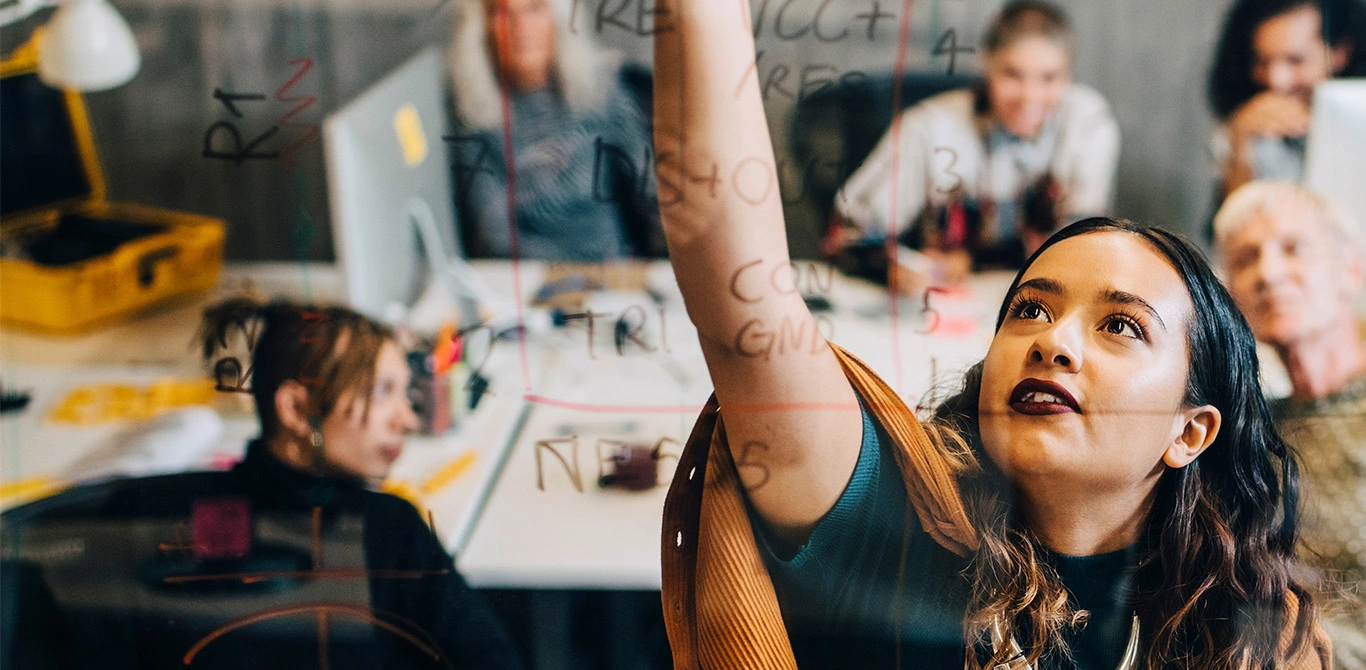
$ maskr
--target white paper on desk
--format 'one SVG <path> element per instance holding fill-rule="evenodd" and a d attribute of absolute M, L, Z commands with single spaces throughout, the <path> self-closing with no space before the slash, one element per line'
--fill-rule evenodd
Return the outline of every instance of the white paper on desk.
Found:
<path fill-rule="evenodd" d="M 79 482 L 118 477 L 134 477 L 179 472 L 206 465 L 211 461 L 211 452 L 223 437 L 225 428 L 222 419 L 212 409 L 205 407 L 190 407 L 166 413 L 123 429 L 66 469 L 58 478 L 66 481 Z"/>

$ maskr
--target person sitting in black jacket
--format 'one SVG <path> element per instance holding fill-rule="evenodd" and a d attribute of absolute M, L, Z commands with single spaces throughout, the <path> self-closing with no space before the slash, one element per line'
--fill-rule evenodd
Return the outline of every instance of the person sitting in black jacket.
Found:
<path fill-rule="evenodd" d="M 205 359 L 213 362 L 220 389 L 253 395 L 262 432 L 231 471 L 192 472 L 92 482 L 4 513 L 0 531 L 0 667 L 235 670 L 310 667 L 341 668 L 516 670 L 524 667 L 510 635 L 485 602 L 466 583 L 434 533 L 410 502 L 376 491 L 418 423 L 408 396 L 411 372 L 393 331 L 351 310 L 234 299 L 207 309 L 201 334 Z M 240 362 L 225 350 L 243 334 L 252 357 L 245 380 Z"/>
<path fill-rule="evenodd" d="M 393 330 L 353 311 L 339 307 L 309 309 L 281 301 L 264 305 L 236 298 L 206 309 L 201 333 L 205 360 L 212 360 L 226 345 L 234 327 L 245 333 L 260 332 L 253 343 L 251 387 L 262 428 L 261 436 L 249 444 L 245 458 L 230 471 L 230 487 L 248 496 L 255 516 L 301 514 L 314 516 L 315 546 L 324 545 L 330 528 L 341 528 L 344 519 L 358 520 L 364 563 L 360 572 L 369 583 L 369 606 L 375 620 L 408 633 L 412 641 L 402 635 L 376 635 L 372 659 L 387 667 L 430 667 L 433 651 L 441 657 L 436 667 L 494 669 L 523 667 L 507 630 L 456 570 L 451 557 L 411 503 L 375 490 L 403 450 L 405 439 L 419 424 L 408 395 L 411 371 Z M 417 652 L 415 665 L 399 661 Z M 314 570 L 326 559 L 314 556 Z"/>

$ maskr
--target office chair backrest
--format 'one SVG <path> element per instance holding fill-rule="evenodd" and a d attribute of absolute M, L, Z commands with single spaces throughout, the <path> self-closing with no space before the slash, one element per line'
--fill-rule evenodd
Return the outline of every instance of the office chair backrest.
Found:
<path fill-rule="evenodd" d="M 115 480 L 86 486 L 6 512 L 0 519 L 0 587 L 6 595 L 0 609 L 0 667 L 201 668 L 394 667 L 439 668 L 447 665 L 431 657 L 431 636 L 372 606 L 371 575 L 366 570 L 364 518 L 355 511 L 323 508 L 318 512 L 263 507 L 245 495 L 230 472 Z"/>

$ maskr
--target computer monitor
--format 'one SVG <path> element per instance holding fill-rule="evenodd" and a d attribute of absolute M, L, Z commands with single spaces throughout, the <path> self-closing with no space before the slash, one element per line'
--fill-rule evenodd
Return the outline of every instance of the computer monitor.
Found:
<path fill-rule="evenodd" d="M 1315 90 L 1304 185 L 1337 203 L 1350 214 L 1358 226 L 1366 226 L 1366 156 L 1366 78 L 1332 80 L 1321 85 Z"/>
<path fill-rule="evenodd" d="M 478 312 L 467 266 L 461 261 L 444 136 L 447 124 L 443 98 L 443 71 L 440 53 L 434 46 L 415 56 L 339 110 L 325 117 L 322 127 L 333 232 L 347 301 L 355 310 L 388 322 L 400 321 L 433 277 L 445 287 L 447 295 L 457 300 L 462 323 L 477 321 Z"/>

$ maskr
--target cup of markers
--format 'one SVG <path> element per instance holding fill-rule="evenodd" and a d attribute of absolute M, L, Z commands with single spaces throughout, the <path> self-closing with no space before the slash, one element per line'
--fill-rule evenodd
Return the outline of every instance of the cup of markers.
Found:
<path fill-rule="evenodd" d="M 441 434 L 454 427 L 475 408 L 488 384 L 488 380 L 473 370 L 468 358 L 471 352 L 463 336 L 450 324 L 446 324 L 439 333 L 431 353 L 413 352 L 409 360 L 413 373 L 412 395 L 415 408 L 421 420 L 421 432 L 425 434 Z"/>

